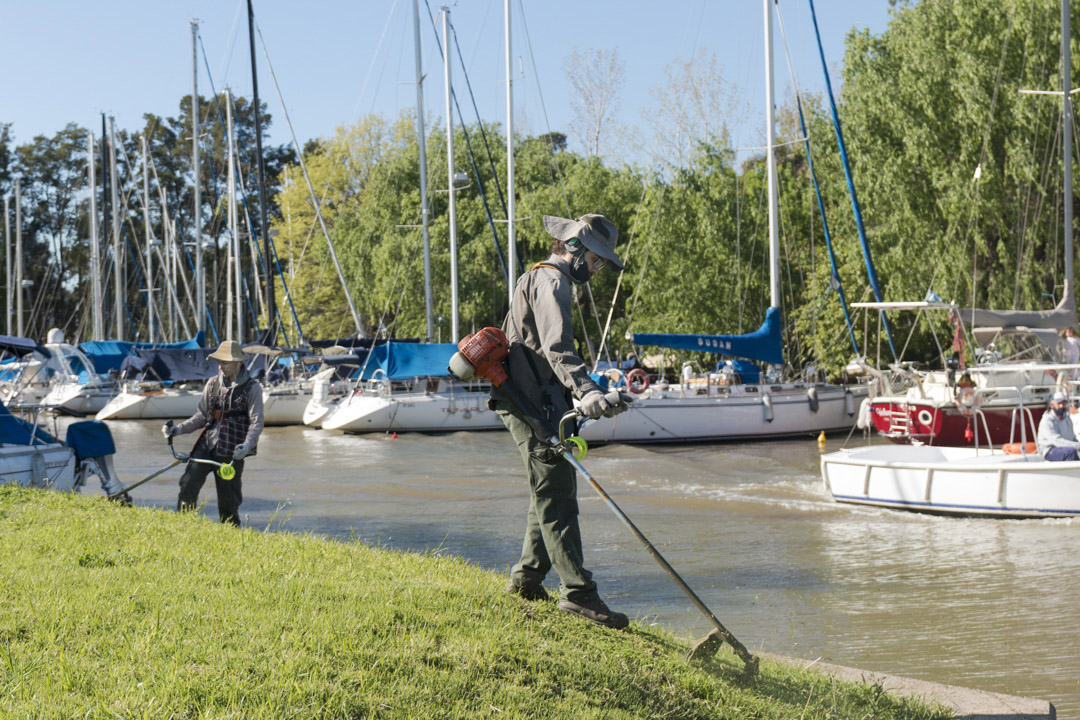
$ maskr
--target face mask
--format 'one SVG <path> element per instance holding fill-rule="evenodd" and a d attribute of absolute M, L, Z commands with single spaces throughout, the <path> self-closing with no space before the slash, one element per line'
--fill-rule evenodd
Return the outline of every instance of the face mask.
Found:
<path fill-rule="evenodd" d="M 569 274 L 574 283 L 579 284 L 583 284 L 589 281 L 591 277 L 587 263 L 584 258 L 584 254 L 574 257 L 570 264 L 570 269 Z"/>
<path fill-rule="evenodd" d="M 1053 411 L 1058 418 L 1061 419 L 1065 417 L 1067 409 L 1063 407 L 1064 408 L 1054 408 Z"/>

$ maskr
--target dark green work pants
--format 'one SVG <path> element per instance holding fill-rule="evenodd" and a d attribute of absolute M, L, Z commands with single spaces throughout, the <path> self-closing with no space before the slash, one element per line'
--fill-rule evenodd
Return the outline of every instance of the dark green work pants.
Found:
<path fill-rule="evenodd" d="M 511 581 L 520 586 L 539 586 L 550 569 L 554 568 L 561 580 L 560 597 L 575 602 L 587 601 L 596 595 L 596 586 L 589 571 L 585 569 L 578 518 L 576 471 L 561 455 L 549 460 L 550 450 L 547 445 L 537 440 L 531 428 L 517 408 L 505 401 L 496 401 L 496 409 L 501 419 L 513 436 L 523 458 L 530 486 L 530 502 L 521 558 L 511 571 Z"/>
<path fill-rule="evenodd" d="M 204 463 L 188 462 L 179 482 L 180 490 L 178 501 L 178 511 L 196 509 L 198 497 L 208 475 L 214 473 L 220 521 L 240 527 L 239 509 L 242 499 L 242 489 L 241 480 L 245 460 L 239 460 L 232 463 L 236 473 L 231 480 L 224 480 L 216 474 L 217 467 Z M 227 460 L 205 449 L 200 442 L 192 454 L 192 458 L 209 459 L 219 462 Z"/>

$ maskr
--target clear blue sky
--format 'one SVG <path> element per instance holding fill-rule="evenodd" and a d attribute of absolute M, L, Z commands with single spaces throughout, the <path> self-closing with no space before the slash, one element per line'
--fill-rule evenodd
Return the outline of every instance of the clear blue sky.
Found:
<path fill-rule="evenodd" d="M 71 121 L 100 132 L 102 112 L 115 117 L 118 128 L 140 129 L 142 113 L 177 115 L 179 99 L 192 91 L 191 21 L 198 18 L 206 65 L 199 50 L 199 90 L 205 97 L 229 84 L 235 92 L 250 97 L 251 83 L 245 0 L 43 0 L 5 3 L 0 44 L 0 122 L 11 122 L 16 144 L 54 133 Z M 573 114 L 572 91 L 563 70 L 563 61 L 573 48 L 617 50 L 626 68 L 626 82 L 620 94 L 621 121 L 642 126 L 641 113 L 657 112 L 648 90 L 664 81 L 663 66 L 701 51 L 715 53 L 725 75 L 756 114 L 763 103 L 763 14 L 761 0 L 513 0 L 515 70 L 525 73 L 515 84 L 515 129 L 532 135 L 547 132 L 540 106 L 541 94 L 552 130 L 565 131 Z M 299 141 L 332 134 L 336 126 L 371 112 L 392 116 L 415 105 L 412 0 L 291 0 L 254 0 L 255 14 Z M 459 0 L 448 4 L 483 120 L 505 121 L 503 0 Z M 839 88 L 845 36 L 852 26 L 882 33 L 890 17 L 888 0 L 817 0 L 816 7 L 835 89 Z M 780 7 L 800 87 L 819 92 L 824 86 L 807 0 L 782 0 Z M 426 7 L 422 2 L 426 110 L 428 115 L 443 115 L 442 69 Z M 290 141 L 282 110 L 257 36 L 260 94 L 275 119 L 269 143 Z M 781 102 L 790 84 L 780 31 L 775 27 L 777 98 Z M 757 121 L 735 128 L 735 145 L 760 144 Z M 459 65 L 455 65 L 455 84 L 464 91 Z M 525 35 L 526 26 L 536 64 L 534 72 Z M 468 120 L 474 120 L 470 106 L 462 104 Z"/>

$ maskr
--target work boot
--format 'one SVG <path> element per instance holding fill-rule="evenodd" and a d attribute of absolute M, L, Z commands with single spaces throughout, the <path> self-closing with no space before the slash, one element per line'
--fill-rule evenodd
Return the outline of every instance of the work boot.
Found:
<path fill-rule="evenodd" d="M 615 629 L 621 629 L 627 627 L 629 623 L 627 615 L 612 611 L 606 605 L 598 596 L 594 597 L 586 601 L 576 602 L 564 599 L 560 601 L 558 606 L 561 611 L 581 616 L 597 624 Z"/>
<path fill-rule="evenodd" d="M 545 588 L 541 585 L 518 585 L 511 580 L 506 588 L 507 593 L 518 595 L 526 600 L 533 601 L 547 600 L 551 598 Z"/>

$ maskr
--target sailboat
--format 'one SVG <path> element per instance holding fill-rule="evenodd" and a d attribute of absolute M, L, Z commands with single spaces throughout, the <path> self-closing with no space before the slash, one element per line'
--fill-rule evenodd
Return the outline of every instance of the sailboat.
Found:
<path fill-rule="evenodd" d="M 1056 307 L 1044 311 L 963 309 L 930 296 L 923 303 L 869 303 L 862 306 L 880 309 L 946 309 L 958 329 L 953 354 L 943 371 L 916 372 L 898 364 L 885 373 L 871 369 L 876 379 L 867 419 L 860 424 L 872 423 L 879 433 L 895 442 L 956 447 L 974 447 L 1012 443 L 1024 435 L 1033 440 L 1050 397 L 1056 389 L 1076 395 L 1078 383 L 1074 381 L 1080 366 L 1062 363 L 1057 355 L 1058 333 L 1078 325 L 1073 278 L 1073 214 L 1071 106 L 1071 63 L 1069 42 L 1062 45 L 1062 90 L 1058 92 L 1020 90 L 1022 94 L 1060 95 L 1062 99 L 1062 116 L 1066 130 L 1062 134 L 1063 169 L 1064 293 Z M 969 328 L 975 344 L 975 365 L 964 368 L 963 329 Z M 1062 36 L 1068 38 L 1070 21 L 1068 0 L 1061 0 Z"/>
<path fill-rule="evenodd" d="M 332 373 L 327 373 L 322 383 L 324 399 L 313 399 L 305 413 L 305 423 L 320 424 L 323 429 L 353 432 L 433 432 L 501 430 L 504 426 L 495 413 L 487 408 L 490 387 L 484 382 L 463 382 L 450 376 L 447 370 L 447 359 L 455 352 L 458 338 L 458 312 L 455 191 L 462 175 L 454 171 L 450 41 L 448 9 L 442 9 L 445 104 L 447 134 L 451 285 L 451 343 L 409 344 L 391 342 L 376 348 L 352 388 L 334 398 L 329 397 Z M 432 333 L 432 317 L 425 149 L 419 21 L 419 0 L 413 0 L 417 88 L 417 137 L 420 156 L 420 184 L 425 255 L 425 285 L 428 341 Z M 510 217 L 512 221 L 513 175 L 509 168 Z"/>
<path fill-rule="evenodd" d="M 776 177 L 771 0 L 763 0 L 765 21 L 767 168 L 768 172 L 769 250 L 771 303 L 762 326 L 754 333 L 739 335 L 629 334 L 632 343 L 744 358 L 771 366 L 763 374 L 758 367 L 729 360 L 718 364 L 714 372 L 697 373 L 687 364 L 678 383 L 629 381 L 629 389 L 638 394 L 628 411 L 612 418 L 599 418 L 585 423 L 578 434 L 591 443 L 661 443 L 797 436 L 849 429 L 854 423 L 856 408 L 869 391 L 865 384 L 838 385 L 822 382 L 813 374 L 801 380 L 784 381 L 773 368 L 783 365 L 781 326 L 777 182 Z"/>

